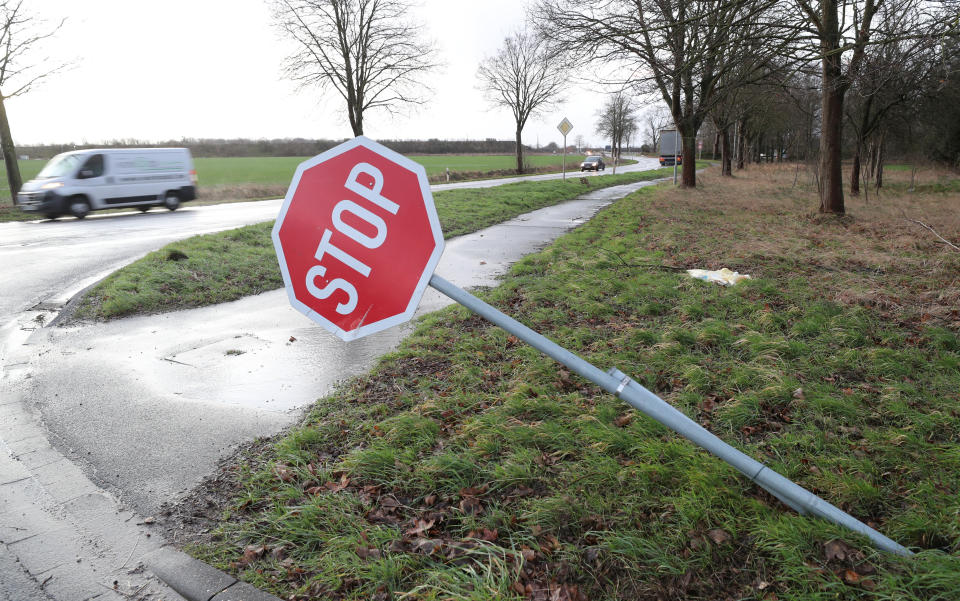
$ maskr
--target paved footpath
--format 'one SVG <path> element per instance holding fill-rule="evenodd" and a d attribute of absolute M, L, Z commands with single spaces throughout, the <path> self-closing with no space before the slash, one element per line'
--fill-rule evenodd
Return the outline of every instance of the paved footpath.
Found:
<path fill-rule="evenodd" d="M 179 601 L 181 597 L 140 568 L 140 560 L 145 554 L 159 549 L 163 542 L 130 510 L 122 507 L 115 498 L 95 485 L 79 467 L 50 445 L 39 416 L 16 394 L 4 395 L 0 410 L 0 573 L 3 579 L 0 596 L 3 601 L 18 601 L 49 598 L 66 601 L 141 599 L 161 599 Z M 3 378 L 17 378 L 8 369 Z"/>
<path fill-rule="evenodd" d="M 0 601 L 179 600 L 214 596 L 218 590 L 199 587 L 199 596 L 178 594 L 154 573 L 191 573 L 175 566 L 186 557 L 166 550 L 160 536 L 151 532 L 153 513 L 162 501 L 176 501 L 241 443 L 255 436 L 274 433 L 295 422 L 309 403 L 332 390 L 338 380 L 367 370 L 380 354 L 393 348 L 409 329 L 385 333 L 386 338 L 369 347 L 345 345 L 320 331 L 288 306 L 282 290 L 222 306 L 75 328 L 44 327 L 29 313 L 0 333 L 6 359 L 0 383 Z M 592 216 L 597 209 L 648 183 L 613 187 L 449 242 L 438 273 L 463 286 L 492 285 L 508 265 Z M 274 386 L 270 406 L 258 392 L 292 364 L 328 368 L 303 370 L 306 375 L 286 388 Z M 224 581 L 216 585 L 230 587 L 216 599 L 267 598 L 240 594 L 246 585 Z M 245 344 L 246 363 L 231 363 L 224 350 Z M 444 305 L 443 298 L 429 291 L 422 312 Z M 229 429 L 223 416 L 247 418 L 250 425 Z M 313 344 L 289 343 L 290 332 Z M 167 563 L 150 562 L 158 556 L 167 557 Z M 76 424 L 86 424 L 72 435 Z"/>

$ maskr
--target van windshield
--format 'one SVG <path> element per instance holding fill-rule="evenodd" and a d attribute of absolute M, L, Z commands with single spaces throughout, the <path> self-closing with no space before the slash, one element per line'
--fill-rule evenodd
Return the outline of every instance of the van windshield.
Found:
<path fill-rule="evenodd" d="M 62 154 L 56 156 L 47 163 L 42 170 L 38 173 L 37 178 L 41 179 L 57 177 L 61 177 L 73 173 L 79 166 L 84 157 L 82 155 L 70 154 Z"/>

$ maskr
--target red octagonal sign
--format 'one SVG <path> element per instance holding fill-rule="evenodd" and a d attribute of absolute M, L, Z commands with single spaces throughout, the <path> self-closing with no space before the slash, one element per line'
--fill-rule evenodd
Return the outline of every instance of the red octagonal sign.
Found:
<path fill-rule="evenodd" d="M 273 229 L 273 240 L 291 305 L 344 340 L 352 340 L 410 320 L 443 252 L 443 238 L 424 167 L 361 135 L 299 165 Z"/>

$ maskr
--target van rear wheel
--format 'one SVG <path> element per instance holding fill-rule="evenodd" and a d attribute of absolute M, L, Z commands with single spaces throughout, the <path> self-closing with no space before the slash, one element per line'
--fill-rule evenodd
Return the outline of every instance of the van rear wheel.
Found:
<path fill-rule="evenodd" d="M 78 219 L 84 219 L 90 212 L 90 206 L 86 199 L 82 197 L 75 197 L 70 199 L 69 204 L 69 213 Z"/>
<path fill-rule="evenodd" d="M 171 211 L 175 211 L 179 207 L 180 203 L 179 197 L 176 193 L 172 192 L 167 192 L 164 199 L 164 205 L 167 209 Z"/>

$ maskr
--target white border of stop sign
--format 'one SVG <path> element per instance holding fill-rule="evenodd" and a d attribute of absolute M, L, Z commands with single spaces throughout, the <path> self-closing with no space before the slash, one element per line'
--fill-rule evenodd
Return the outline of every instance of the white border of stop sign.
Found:
<path fill-rule="evenodd" d="M 295 173 L 272 231 L 272 237 L 289 300 L 293 307 L 343 340 L 350 341 L 404 323 L 412 318 L 443 252 L 444 241 L 425 170 L 423 166 L 363 136 L 358 136 L 300 164 Z M 279 234 L 288 210 L 304 172 L 348 151 L 360 145 L 416 174 L 434 242 L 434 248 L 402 313 L 348 331 L 342 329 L 296 298 Z M 324 274 L 323 260 L 337 260 L 348 266 L 361 278 L 369 276 L 370 268 L 330 242 L 328 229 L 314 244 L 317 263 L 306 275 L 308 291 L 318 299 L 326 299 L 335 292 L 345 300 L 336 305 L 336 311 L 347 315 L 356 303 L 356 288 L 350 282 L 340 278 L 325 283 L 322 289 L 316 285 L 317 278 Z M 330 211 L 334 227 L 342 227 L 342 233 L 370 249 L 383 240 L 379 237 L 367 237 L 345 223 L 338 217 L 345 209 L 370 220 L 384 238 L 387 233 L 387 222 L 349 200 L 343 200 L 339 205 L 322 208 Z M 390 213 L 396 214 L 399 207 L 395 202 L 380 195 L 380 190 L 383 186 L 382 176 L 375 166 L 359 162 L 349 176 L 362 172 L 374 179 L 373 189 L 360 185 L 349 177 L 344 183 L 344 188 L 373 202 Z"/>

